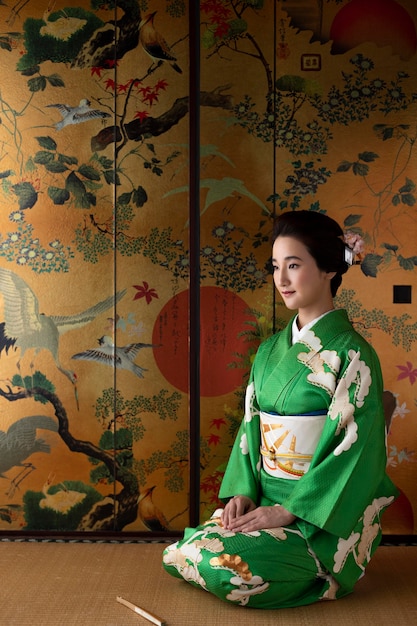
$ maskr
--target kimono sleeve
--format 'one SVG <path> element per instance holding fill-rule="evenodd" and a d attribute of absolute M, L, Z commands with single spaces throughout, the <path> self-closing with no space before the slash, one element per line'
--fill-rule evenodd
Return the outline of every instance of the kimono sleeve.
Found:
<path fill-rule="evenodd" d="M 256 400 L 254 383 L 252 379 L 247 388 L 245 400 L 245 414 L 236 437 L 219 492 L 219 498 L 226 502 L 235 495 L 244 495 L 252 499 L 253 503 L 258 503 L 260 495 L 260 425 L 259 408 Z"/>
<path fill-rule="evenodd" d="M 347 538 L 369 504 L 378 496 L 392 496 L 396 491 L 386 474 L 385 424 L 382 401 L 382 377 L 378 358 L 372 348 L 367 344 L 358 349 L 350 349 L 347 353 L 346 366 L 336 387 L 330 406 L 322 435 L 308 471 L 298 482 L 292 493 L 282 504 L 298 518 L 300 527 L 308 536 L 317 531 L 317 527 L 339 537 Z"/>

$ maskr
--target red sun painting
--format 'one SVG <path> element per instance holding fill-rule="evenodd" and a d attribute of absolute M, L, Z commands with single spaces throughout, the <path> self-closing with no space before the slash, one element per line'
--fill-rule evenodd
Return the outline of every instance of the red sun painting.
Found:
<path fill-rule="evenodd" d="M 218 287 L 205 286 L 200 289 L 200 334 L 201 338 L 200 357 L 200 392 L 202 396 L 209 397 L 222 395 L 233 391 L 242 385 L 243 371 L 240 367 L 230 367 L 231 363 L 236 362 L 235 353 L 245 354 L 250 346 L 239 334 L 248 329 L 246 321 L 255 319 L 248 312 L 248 306 L 243 299 L 234 293 Z M 188 329 L 189 291 L 185 290 L 174 296 L 162 309 L 154 325 L 152 342 L 163 345 L 154 354 L 157 364 L 164 377 L 175 387 L 185 393 L 189 392 L 188 383 L 189 344 Z"/>
<path fill-rule="evenodd" d="M 404 61 L 409 59 L 416 53 L 417 41 L 416 28 L 412 18 L 405 8 L 394 0 L 352 0 L 336 14 L 330 29 L 330 39 L 333 40 L 332 53 L 339 54 L 345 52 L 363 43 L 372 42 L 380 47 L 391 46 L 393 54 L 398 54 Z"/>

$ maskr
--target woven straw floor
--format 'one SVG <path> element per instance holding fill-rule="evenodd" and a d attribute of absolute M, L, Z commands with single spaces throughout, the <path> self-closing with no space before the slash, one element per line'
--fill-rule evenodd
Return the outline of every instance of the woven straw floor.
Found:
<path fill-rule="evenodd" d="M 117 602 L 115 597 L 120 596 L 147 610 L 166 622 L 167 626 L 216 626 L 226 624 L 244 626 L 356 626 L 383 625 L 410 626 L 417 623 L 417 546 L 381 546 L 368 569 L 367 575 L 360 581 L 354 594 L 335 602 L 327 602 L 299 608 L 274 611 L 253 610 L 229 605 L 166 574 L 161 567 L 161 555 L 164 545 L 156 543 L 140 543 L 2 542 L 0 544 L 0 626 L 149 626 L 150 622 Z"/>

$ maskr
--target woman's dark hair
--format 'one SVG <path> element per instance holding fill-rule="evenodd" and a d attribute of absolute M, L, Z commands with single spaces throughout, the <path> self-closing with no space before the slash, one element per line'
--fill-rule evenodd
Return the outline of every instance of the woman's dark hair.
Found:
<path fill-rule="evenodd" d="M 315 260 L 319 269 L 326 272 L 337 272 L 331 280 L 331 293 L 334 298 L 342 281 L 342 276 L 347 270 L 349 266 L 345 260 L 345 244 L 343 240 L 343 230 L 337 222 L 325 214 L 313 211 L 300 210 L 284 213 L 278 216 L 274 222 L 273 241 L 280 236 L 292 237 L 304 244 Z"/>

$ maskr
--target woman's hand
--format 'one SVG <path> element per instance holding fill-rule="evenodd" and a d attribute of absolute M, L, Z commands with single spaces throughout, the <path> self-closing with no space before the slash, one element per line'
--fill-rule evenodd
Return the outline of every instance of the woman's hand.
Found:
<path fill-rule="evenodd" d="M 247 496 L 240 495 L 234 497 L 229 500 L 224 509 L 222 515 L 222 523 L 224 528 L 229 529 L 231 528 L 230 525 L 232 521 L 244 515 L 250 511 L 256 509 L 255 503 Z"/>
<path fill-rule="evenodd" d="M 250 532 L 267 528 L 275 528 L 288 525 L 294 522 L 296 517 L 288 511 L 283 506 L 264 506 L 256 507 L 248 497 L 244 499 L 251 502 L 253 506 L 248 508 L 239 515 L 225 515 L 226 507 L 222 517 L 223 525 L 226 529 L 236 532 Z M 242 505 L 242 502 L 232 505 L 233 510 L 237 510 L 237 507 Z M 228 506 L 234 500 L 244 498 L 242 495 L 228 502 Z"/>

